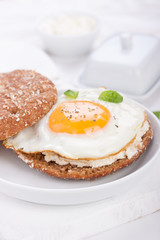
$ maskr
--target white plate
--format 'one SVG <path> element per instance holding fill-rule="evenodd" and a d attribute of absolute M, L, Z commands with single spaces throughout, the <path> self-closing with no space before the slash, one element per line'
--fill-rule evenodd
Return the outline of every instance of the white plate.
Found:
<path fill-rule="evenodd" d="M 50 57 L 42 50 L 36 46 L 28 43 L 19 42 L 19 43 L 15 42 L 5 41 L 0 41 L 0 63 L 1 61 L 0 68 L 0 72 L 8 72 L 17 69 L 31 69 L 36 71 L 49 78 L 50 79 L 55 81 L 59 76 L 58 69 L 56 65 Z"/>
<path fill-rule="evenodd" d="M 75 180 L 69 180 L 57 179 L 46 175 L 40 172 L 35 169 L 30 169 L 25 163 L 18 159 L 16 155 L 12 150 L 8 150 L 1 146 L 0 153 L 0 191 L 15 198 L 22 199 L 27 201 L 45 204 L 60 205 L 64 205 L 79 204 L 96 201 L 116 195 L 128 190 L 132 187 L 136 186 L 141 181 L 142 181 L 149 171 L 157 157 L 160 147 L 160 127 L 159 120 L 151 112 L 146 109 L 146 111 L 151 122 L 154 133 L 154 137 L 151 143 L 145 152 L 140 159 L 128 167 L 120 170 L 114 174 L 93 181 Z"/>

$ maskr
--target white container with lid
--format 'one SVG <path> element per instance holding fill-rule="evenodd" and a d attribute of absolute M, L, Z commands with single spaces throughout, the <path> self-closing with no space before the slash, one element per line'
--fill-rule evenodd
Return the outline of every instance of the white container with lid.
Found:
<path fill-rule="evenodd" d="M 93 87 L 101 86 L 105 86 L 108 88 L 115 89 L 122 92 L 133 95 L 142 95 L 146 93 L 156 82 L 160 76 L 160 40 L 153 36 L 136 34 L 132 35 L 128 33 L 122 33 L 122 34 L 113 36 L 102 44 L 98 49 L 93 52 L 87 63 L 85 68 L 82 73 L 79 80 L 81 84 Z"/>

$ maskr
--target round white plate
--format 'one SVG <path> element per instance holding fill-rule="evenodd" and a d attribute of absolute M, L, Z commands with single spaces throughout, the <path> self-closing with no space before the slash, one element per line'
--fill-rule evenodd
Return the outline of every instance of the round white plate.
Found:
<path fill-rule="evenodd" d="M 19 42 L 20 43 L 9 41 L 0 41 L 0 63 L 1 61 L 0 68 L 0 72 L 7 72 L 12 71 L 16 69 L 31 69 L 36 71 L 47 77 L 55 82 L 55 78 L 56 80 L 60 75 L 58 69 L 56 65 L 50 57 L 41 49 L 36 46 L 29 43 Z"/>
<path fill-rule="evenodd" d="M 30 169 L 27 164 L 18 159 L 15 153 L 11 150 L 5 149 L 2 145 L 0 148 L 0 191 L 15 198 L 22 199 L 27 201 L 45 204 L 60 205 L 66 205 L 79 204 L 96 201 L 113 196 L 119 194 L 136 185 L 145 177 L 157 158 L 160 147 L 160 126 L 159 121 L 151 112 L 146 109 L 148 117 L 151 122 L 154 133 L 154 137 L 151 143 L 143 155 L 138 160 L 128 167 L 120 170 L 114 174 L 92 181 L 76 180 L 69 180 L 57 179 L 46 175 L 40 172 L 35 169 Z"/>

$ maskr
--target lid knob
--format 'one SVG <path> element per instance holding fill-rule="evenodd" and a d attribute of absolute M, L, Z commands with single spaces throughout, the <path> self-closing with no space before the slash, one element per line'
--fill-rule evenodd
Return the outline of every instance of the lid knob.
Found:
<path fill-rule="evenodd" d="M 122 50 L 126 50 L 124 51 L 128 50 L 126 51 L 131 50 L 132 46 L 132 37 L 130 33 L 122 33 L 120 36 L 120 38 Z"/>

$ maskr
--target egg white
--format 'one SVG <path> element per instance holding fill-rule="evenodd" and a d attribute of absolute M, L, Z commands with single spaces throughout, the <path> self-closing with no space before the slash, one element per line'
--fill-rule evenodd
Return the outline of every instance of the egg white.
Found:
<path fill-rule="evenodd" d="M 12 147 L 17 150 L 21 150 L 27 153 L 50 151 L 52 151 L 66 158 L 75 159 L 92 159 L 103 158 L 106 156 L 117 153 L 123 149 L 136 135 L 138 130 L 142 125 L 144 121 L 145 115 L 144 109 L 131 100 L 124 96 L 123 97 L 123 103 L 112 103 L 103 101 L 98 99 L 101 92 L 104 91 L 104 88 L 99 88 L 97 89 L 83 89 L 79 91 L 79 94 L 76 100 L 92 101 L 93 102 L 98 103 L 106 107 L 111 113 L 111 117 L 107 125 L 97 132 L 86 135 L 87 134 L 78 134 L 56 133 L 51 131 L 48 125 L 48 120 L 50 115 L 57 105 L 67 100 L 68 100 L 65 95 L 60 96 L 57 103 L 53 107 L 47 115 L 41 120 L 33 126 L 25 129 L 21 131 L 16 135 L 12 137 L 7 140 L 7 145 Z"/>

